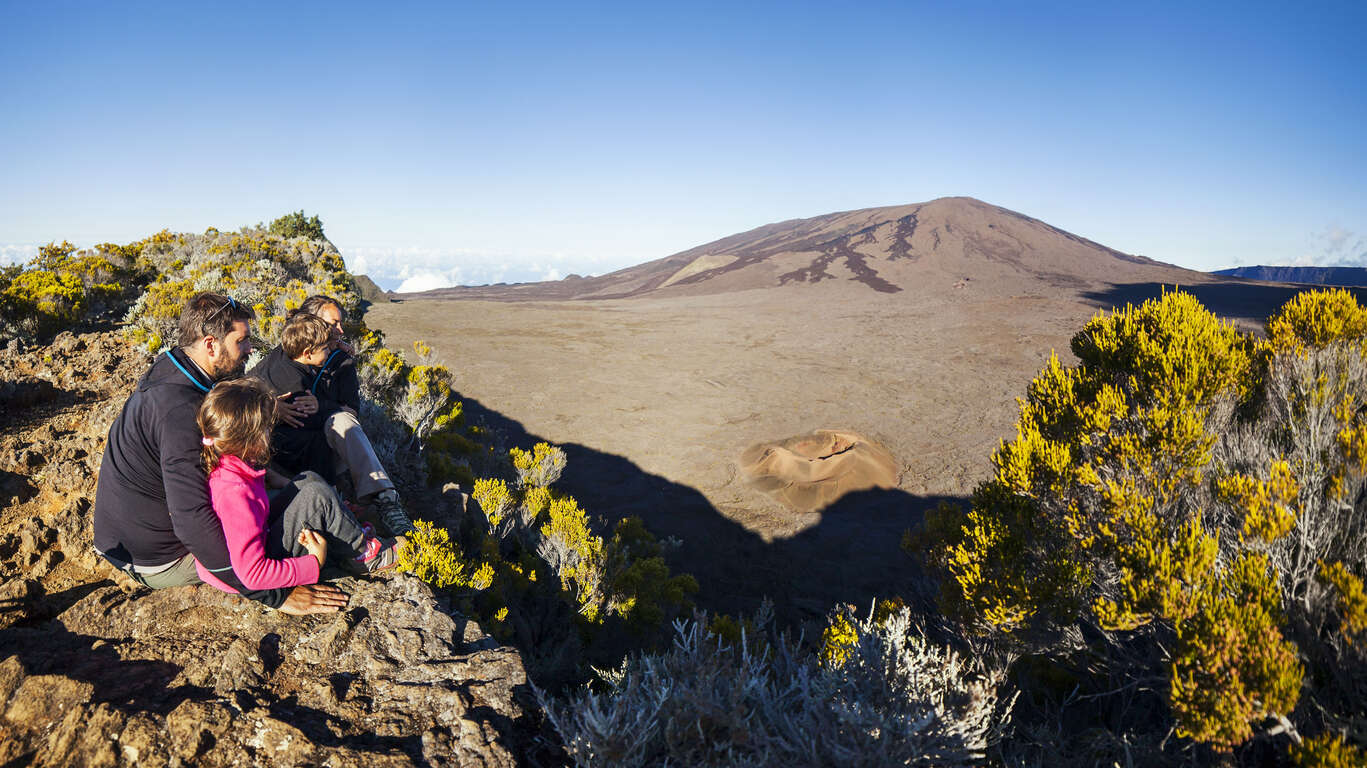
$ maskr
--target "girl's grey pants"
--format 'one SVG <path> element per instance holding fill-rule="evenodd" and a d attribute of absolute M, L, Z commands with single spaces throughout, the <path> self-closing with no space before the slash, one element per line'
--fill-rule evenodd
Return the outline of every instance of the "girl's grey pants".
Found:
<path fill-rule="evenodd" d="M 304 555 L 308 552 L 298 541 L 299 534 L 306 529 L 318 531 L 327 540 L 329 561 L 356 571 L 358 564 L 355 559 L 364 549 L 365 532 L 332 486 L 315 473 L 307 472 L 295 476 L 289 485 L 275 493 L 271 498 L 271 508 L 266 539 L 267 552 L 270 557 L 279 558 Z"/>

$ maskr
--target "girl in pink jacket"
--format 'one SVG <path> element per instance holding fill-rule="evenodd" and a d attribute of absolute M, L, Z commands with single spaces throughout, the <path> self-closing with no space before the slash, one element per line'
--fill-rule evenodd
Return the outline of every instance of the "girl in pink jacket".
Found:
<path fill-rule="evenodd" d="M 218 383 L 205 398 L 196 419 L 203 435 L 202 457 L 208 476 L 210 500 L 224 532 L 233 571 L 246 588 L 257 590 L 286 588 L 318 582 L 321 567 L 328 560 L 356 574 L 393 567 L 400 541 L 379 539 L 357 521 L 335 492 L 310 494 L 314 504 L 290 504 L 300 484 L 325 482 L 312 472 L 296 478 L 287 491 L 273 499 L 267 496 L 265 481 L 276 400 L 265 384 L 251 378 Z M 199 575 L 206 582 L 227 592 L 236 593 L 207 569 L 197 564 Z"/>

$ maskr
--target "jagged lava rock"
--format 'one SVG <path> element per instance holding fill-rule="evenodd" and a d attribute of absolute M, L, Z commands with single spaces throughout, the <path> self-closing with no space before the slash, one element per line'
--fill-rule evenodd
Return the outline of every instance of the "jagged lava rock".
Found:
<path fill-rule="evenodd" d="M 343 582 L 352 595 L 350 608 L 338 614 L 300 618 L 286 617 L 206 586 L 156 591 L 100 585 L 49 624 L 4 630 L 0 673 L 0 761 L 29 756 L 35 765 L 320 765 L 517 765 L 538 734 L 525 672 L 516 650 L 500 647 L 472 622 L 449 612 L 424 583 L 404 574 L 393 578 Z M 133 744 L 123 736 L 130 731 L 139 735 Z"/>

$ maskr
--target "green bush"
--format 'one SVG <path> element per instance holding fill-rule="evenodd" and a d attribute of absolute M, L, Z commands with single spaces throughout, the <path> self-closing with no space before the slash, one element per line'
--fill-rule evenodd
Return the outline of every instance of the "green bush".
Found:
<path fill-rule="evenodd" d="M 300 211 L 287 214 L 271 222 L 268 229 L 271 233 L 284 238 L 304 237 L 313 240 L 321 240 L 325 239 L 322 222 L 317 215 L 306 217 L 301 209 Z"/>

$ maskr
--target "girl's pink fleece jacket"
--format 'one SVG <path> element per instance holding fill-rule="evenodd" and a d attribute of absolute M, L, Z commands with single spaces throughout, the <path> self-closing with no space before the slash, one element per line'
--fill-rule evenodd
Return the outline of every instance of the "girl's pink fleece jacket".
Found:
<path fill-rule="evenodd" d="M 262 590 L 316 583 L 319 577 L 319 564 L 312 555 L 271 560 L 266 554 L 265 537 L 269 506 L 264 480 L 265 470 L 253 468 L 236 456 L 226 454 L 207 479 L 212 506 L 222 526 L 233 571 L 247 589 Z M 202 580 L 226 592 L 238 594 L 199 563 L 196 568 Z"/>

